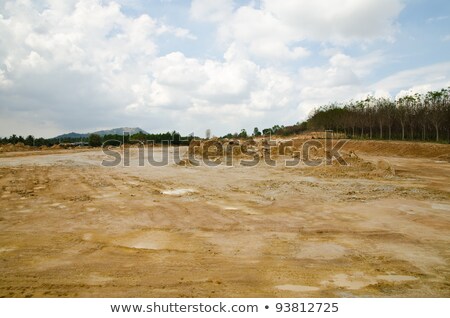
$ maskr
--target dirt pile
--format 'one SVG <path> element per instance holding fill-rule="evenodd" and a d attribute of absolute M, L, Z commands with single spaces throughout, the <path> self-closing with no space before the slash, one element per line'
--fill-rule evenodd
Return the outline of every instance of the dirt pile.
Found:
<path fill-rule="evenodd" d="M 0 152 L 11 152 L 20 151 L 24 151 L 29 150 L 34 148 L 32 147 L 31 147 L 20 142 L 20 143 L 13 144 L 9 143 L 5 145 L 1 145 L 0 148 Z"/>
<path fill-rule="evenodd" d="M 184 165 L 187 163 L 193 164 L 194 159 L 206 159 L 214 161 L 223 159 L 225 157 L 231 157 L 235 158 L 245 156 L 252 156 L 258 154 L 258 145 L 254 140 L 250 140 L 243 142 L 236 139 L 220 139 L 214 138 L 206 141 L 196 140 L 192 140 L 188 148 L 188 157 L 182 160 L 177 164 Z"/>
<path fill-rule="evenodd" d="M 281 155 L 287 155 L 292 156 L 294 151 L 293 142 L 294 141 L 280 141 L 278 144 L 278 154 Z"/>
<path fill-rule="evenodd" d="M 399 141 L 371 141 L 363 140 L 359 141 L 353 140 L 349 140 L 344 147 L 344 150 L 355 150 L 359 153 L 364 153 L 382 156 L 416 157 L 431 158 L 435 158 L 441 156 L 445 156 L 450 157 L 450 145 L 446 144 L 427 143 Z"/>
<path fill-rule="evenodd" d="M 221 139 L 216 138 L 208 140 L 192 140 L 188 148 L 188 152 L 186 158 L 177 163 L 182 166 L 189 165 L 194 165 L 194 161 L 205 159 L 215 161 L 222 161 L 230 159 L 242 159 L 263 158 L 269 156 L 273 160 L 288 158 L 302 158 L 306 156 L 310 160 L 325 159 L 326 155 L 326 149 L 324 140 L 315 140 L 298 138 L 291 140 L 271 140 L 263 138 L 239 140 L 240 139 Z M 354 150 L 347 150 L 347 156 L 350 158 L 357 157 Z M 307 142 L 311 142 L 306 148 L 304 147 Z M 332 146 L 337 145 L 335 141 Z M 307 154 L 302 152 L 307 150 Z"/>
<path fill-rule="evenodd" d="M 341 165 L 338 161 L 334 159 L 331 165 L 326 165 L 325 163 L 313 169 L 307 169 L 307 175 L 329 178 L 355 178 L 378 179 L 376 178 L 389 179 L 395 177 L 396 172 L 394 168 L 387 160 L 381 159 L 375 162 L 366 160 L 357 155 L 353 150 L 349 152 L 345 152 L 342 156 L 346 163 L 346 165 Z"/>

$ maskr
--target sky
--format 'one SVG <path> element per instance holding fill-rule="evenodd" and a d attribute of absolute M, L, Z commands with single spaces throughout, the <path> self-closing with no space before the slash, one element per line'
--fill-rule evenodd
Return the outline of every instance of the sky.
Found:
<path fill-rule="evenodd" d="M 118 127 L 137 127 L 155 133 L 175 130 L 186 135 L 193 132 L 201 137 L 208 128 L 217 136 L 243 129 L 251 132 L 255 126 L 261 129 L 277 125 L 291 125 L 306 119 L 314 108 L 325 104 L 363 98 L 369 95 L 395 98 L 409 92 L 421 92 L 450 87 L 450 0 L 251 0 L 191 0 L 127 0 L 28 0 L 0 1 L 0 136 L 27 135 L 50 137 L 69 132 L 90 132 Z"/>

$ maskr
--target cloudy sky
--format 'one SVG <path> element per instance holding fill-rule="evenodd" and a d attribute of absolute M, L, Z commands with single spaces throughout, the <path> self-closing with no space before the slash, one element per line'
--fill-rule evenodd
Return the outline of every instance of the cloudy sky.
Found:
<path fill-rule="evenodd" d="M 150 132 L 177 130 L 184 134 L 194 132 L 201 136 L 208 127 L 217 135 L 248 129 L 270 127 L 276 124 L 290 125 L 305 119 L 313 107 L 326 103 L 364 97 L 369 94 L 395 97 L 411 89 L 418 92 L 450 86 L 450 2 L 446 0 L 268 0 L 253 1 L 223 0 L 148 0 L 144 1 L 132 0 L 26 0 L 0 1 L 0 136 L 16 134 L 50 137 L 70 131 L 85 132 L 124 126 L 140 127 Z"/>

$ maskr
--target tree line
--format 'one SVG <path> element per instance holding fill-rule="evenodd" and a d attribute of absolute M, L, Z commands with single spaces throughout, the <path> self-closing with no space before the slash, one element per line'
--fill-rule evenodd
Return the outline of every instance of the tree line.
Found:
<path fill-rule="evenodd" d="M 334 103 L 316 108 L 307 121 L 307 130 L 331 130 L 343 133 L 352 138 L 412 140 L 431 140 L 439 142 L 450 141 L 450 88 L 434 91 L 430 91 L 425 94 L 412 94 L 401 97 L 394 100 L 389 98 L 376 98 L 368 95 L 367 99 L 340 104 Z"/>
<path fill-rule="evenodd" d="M 260 131 L 258 127 L 254 127 L 252 134 L 247 133 L 246 129 L 242 129 L 240 133 L 228 133 L 221 138 L 247 138 L 251 136 L 253 137 L 275 135 L 286 136 L 298 134 L 307 131 L 307 122 L 297 122 L 296 124 L 289 126 L 279 125 L 275 125 L 270 128 L 265 128 Z"/>
<path fill-rule="evenodd" d="M 173 145 L 188 145 L 190 141 L 195 137 L 193 136 L 181 136 L 181 134 L 175 131 L 171 132 L 154 134 L 149 134 L 139 133 L 131 135 L 117 135 L 119 134 L 102 136 L 95 134 L 91 134 L 85 138 L 36 138 L 30 134 L 28 137 L 18 136 L 14 134 L 9 137 L 0 138 L 0 144 L 15 144 L 22 143 L 28 146 L 34 146 L 38 147 L 45 146 L 50 147 L 59 144 L 70 144 L 83 142 L 95 147 L 100 146 L 105 142 L 109 140 L 109 144 L 113 144 L 120 145 L 121 143 L 130 144 L 141 142 L 152 141 L 156 144 L 160 144 L 163 142 L 170 140 Z"/>
<path fill-rule="evenodd" d="M 107 135 L 101 136 L 93 134 L 89 135 L 89 141 L 91 145 L 94 141 L 98 146 L 102 144 L 107 141 L 116 141 L 117 144 L 121 143 L 130 144 L 135 144 L 140 142 L 144 143 L 149 142 L 154 142 L 154 144 L 160 144 L 165 142 L 170 141 L 172 145 L 188 145 L 195 136 L 183 136 L 179 133 L 175 131 L 163 133 L 155 134 L 146 134 L 141 132 L 131 135 L 127 134 L 121 135 Z"/>

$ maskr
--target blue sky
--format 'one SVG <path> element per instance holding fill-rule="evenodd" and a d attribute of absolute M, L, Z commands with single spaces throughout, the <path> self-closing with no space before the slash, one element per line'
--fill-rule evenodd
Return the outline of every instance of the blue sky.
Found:
<path fill-rule="evenodd" d="M 396 97 L 411 91 L 421 92 L 450 86 L 450 1 L 400 0 L 315 0 L 262 0 L 258 1 L 206 0 L 181 1 L 171 0 L 130 1 L 86 0 L 19 0 L 15 1 L 0 1 L 0 135 L 7 136 L 13 133 L 49 137 L 69 131 L 86 132 L 122 126 L 137 126 L 152 132 L 175 130 L 185 134 L 193 132 L 201 136 L 208 127 L 217 135 L 258 127 L 262 129 L 277 124 L 288 125 L 306 119 L 313 108 L 331 102 L 362 98 L 369 95 Z"/>

